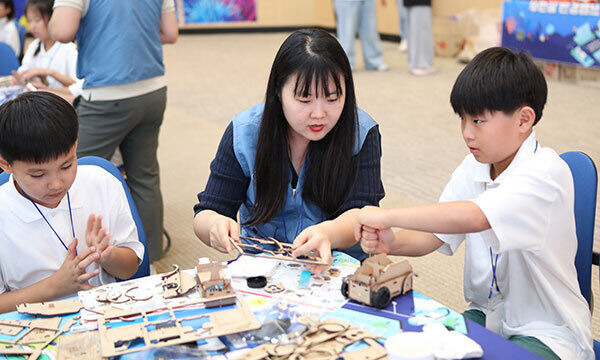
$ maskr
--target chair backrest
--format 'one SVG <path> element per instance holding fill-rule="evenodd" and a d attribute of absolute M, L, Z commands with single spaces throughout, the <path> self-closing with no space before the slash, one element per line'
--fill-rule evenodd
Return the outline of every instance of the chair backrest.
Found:
<path fill-rule="evenodd" d="M 7 43 L 0 42 L 0 76 L 4 76 L 11 75 L 11 71 L 19 69 L 19 62 L 17 57 L 12 48 Z"/>
<path fill-rule="evenodd" d="M 22 25 L 16 21 L 15 21 L 19 36 L 20 42 L 20 48 L 21 50 L 19 55 L 18 53 L 18 56 L 21 60 L 23 55 L 25 51 L 24 47 L 25 43 L 26 32 L 26 28 Z"/>
<path fill-rule="evenodd" d="M 99 166 L 106 170 L 120 181 L 124 189 L 134 222 L 137 228 L 139 240 L 144 246 L 145 250 L 143 260 L 135 274 L 130 279 L 138 278 L 150 275 L 150 266 L 147 242 L 141 219 L 128 187 L 124 178 L 116 166 L 106 159 L 94 156 L 88 156 L 78 159 L 78 165 L 92 165 Z M 117 279 L 117 281 L 122 281 L 121 279 Z"/>
<path fill-rule="evenodd" d="M 574 185 L 574 194 L 575 198 L 574 205 L 575 220 L 578 243 L 575 265 L 577 270 L 580 289 L 582 294 L 589 303 L 591 296 L 591 279 L 593 248 L 594 229 L 596 205 L 597 183 L 597 172 L 593 161 L 589 156 L 581 152 L 574 151 L 564 153 L 559 156 L 567 163 L 572 173 Z"/>
<path fill-rule="evenodd" d="M 135 274 L 130 278 L 132 279 L 150 275 L 149 256 L 145 234 L 140 217 L 127 185 L 122 175 L 112 163 L 102 158 L 91 156 L 83 157 L 78 160 L 78 165 L 91 165 L 100 166 L 118 179 L 122 183 L 131 211 L 132 216 L 137 228 L 139 240 L 144 246 L 145 250 L 143 260 Z M 9 174 L 5 173 L 0 173 L 0 186 L 9 180 Z M 122 281 L 121 279 L 117 279 L 117 281 Z"/>

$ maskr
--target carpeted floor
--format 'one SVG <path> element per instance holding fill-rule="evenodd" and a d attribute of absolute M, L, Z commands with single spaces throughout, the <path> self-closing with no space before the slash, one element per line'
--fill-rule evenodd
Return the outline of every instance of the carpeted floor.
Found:
<path fill-rule="evenodd" d="M 154 264 L 159 272 L 168 270 L 174 262 L 188 269 L 196 264 L 198 257 L 228 258 L 204 245 L 194 236 L 192 229 L 193 206 L 198 192 L 204 188 L 209 172 L 209 166 L 223 132 L 233 115 L 263 100 L 269 70 L 276 52 L 287 33 L 262 34 L 181 35 L 176 45 L 165 46 L 165 62 L 169 85 L 167 110 L 161 132 L 159 153 L 165 209 L 165 226 L 172 238 L 172 248 L 161 261 Z M 463 67 L 453 59 L 437 58 L 435 64 L 438 73 L 422 78 L 409 75 L 405 52 L 400 54 L 396 43 L 383 42 L 383 50 L 390 70 L 384 73 L 364 71 L 360 62 L 355 73 L 355 83 L 359 106 L 373 116 L 380 125 L 383 144 L 382 175 L 387 195 L 381 206 L 397 207 L 436 201 L 451 173 L 467 153 L 459 131 L 459 120 L 449 106 L 449 92 L 456 77 Z M 549 80 L 549 101 L 542 120 L 536 127 L 538 138 L 541 144 L 552 147 L 558 152 L 581 150 L 600 162 L 598 103 L 600 89 Z M 464 246 L 454 257 L 448 257 L 437 253 L 411 260 L 418 276 L 415 282 L 416 289 L 459 311 L 466 308 L 462 290 Z M 595 309 L 593 322 L 595 338 L 600 338 L 600 309 Z M 599 300 L 598 271 L 594 268 L 593 293 Z M 596 217 L 596 231 L 600 223 Z"/>

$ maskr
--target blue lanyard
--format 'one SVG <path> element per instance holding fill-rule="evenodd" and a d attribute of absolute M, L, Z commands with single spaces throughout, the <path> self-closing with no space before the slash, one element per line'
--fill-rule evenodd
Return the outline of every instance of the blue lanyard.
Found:
<path fill-rule="evenodd" d="M 492 250 L 491 246 L 490 248 L 490 254 L 492 269 L 492 275 L 493 275 L 488 298 L 491 299 L 492 297 L 494 285 L 497 291 L 500 292 L 496 276 L 496 271 L 499 253 L 498 255 L 497 253 L 494 261 Z"/>
<path fill-rule="evenodd" d="M 63 241 L 59 235 L 49 222 L 37 205 L 23 190 L 23 193 L 27 199 L 31 201 L 31 202 L 54 233 L 64 248 L 68 251 L 68 248 Z M 69 211 L 71 225 L 73 238 L 75 238 L 74 226 L 73 221 L 72 212 L 69 193 L 67 191 L 67 196 Z"/>

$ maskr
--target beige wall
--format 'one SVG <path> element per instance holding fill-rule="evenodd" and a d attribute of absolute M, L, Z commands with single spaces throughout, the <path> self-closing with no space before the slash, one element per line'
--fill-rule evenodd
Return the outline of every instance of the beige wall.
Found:
<path fill-rule="evenodd" d="M 335 19 L 333 5 L 333 0 L 256 0 L 257 21 L 253 22 L 221 23 L 215 24 L 198 24 L 188 25 L 184 27 L 201 28 L 222 28 L 243 27 L 241 28 L 292 26 L 312 26 L 335 27 Z M 432 0 L 433 16 L 448 16 L 462 12 L 470 8 L 485 9 L 493 8 L 500 10 L 502 0 Z M 396 0 L 385 0 L 386 6 L 382 5 L 381 0 L 377 0 L 378 29 L 381 33 L 399 35 L 399 27 Z"/>

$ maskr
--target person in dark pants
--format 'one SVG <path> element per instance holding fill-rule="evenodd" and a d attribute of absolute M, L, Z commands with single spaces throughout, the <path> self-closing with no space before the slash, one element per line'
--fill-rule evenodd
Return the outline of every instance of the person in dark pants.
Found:
<path fill-rule="evenodd" d="M 51 35 L 58 41 L 67 42 L 76 37 L 79 50 L 77 69 L 78 78 L 85 78 L 82 95 L 76 103 L 80 122 L 78 156 L 96 155 L 109 159 L 118 147 L 122 155 L 128 184 L 141 217 L 148 242 L 150 261 L 157 261 L 162 257 L 163 209 L 157 157 L 158 138 L 166 103 L 166 79 L 164 75 L 162 43 L 175 43 L 178 36 L 178 28 L 173 0 L 56 0 L 49 28 Z"/>

